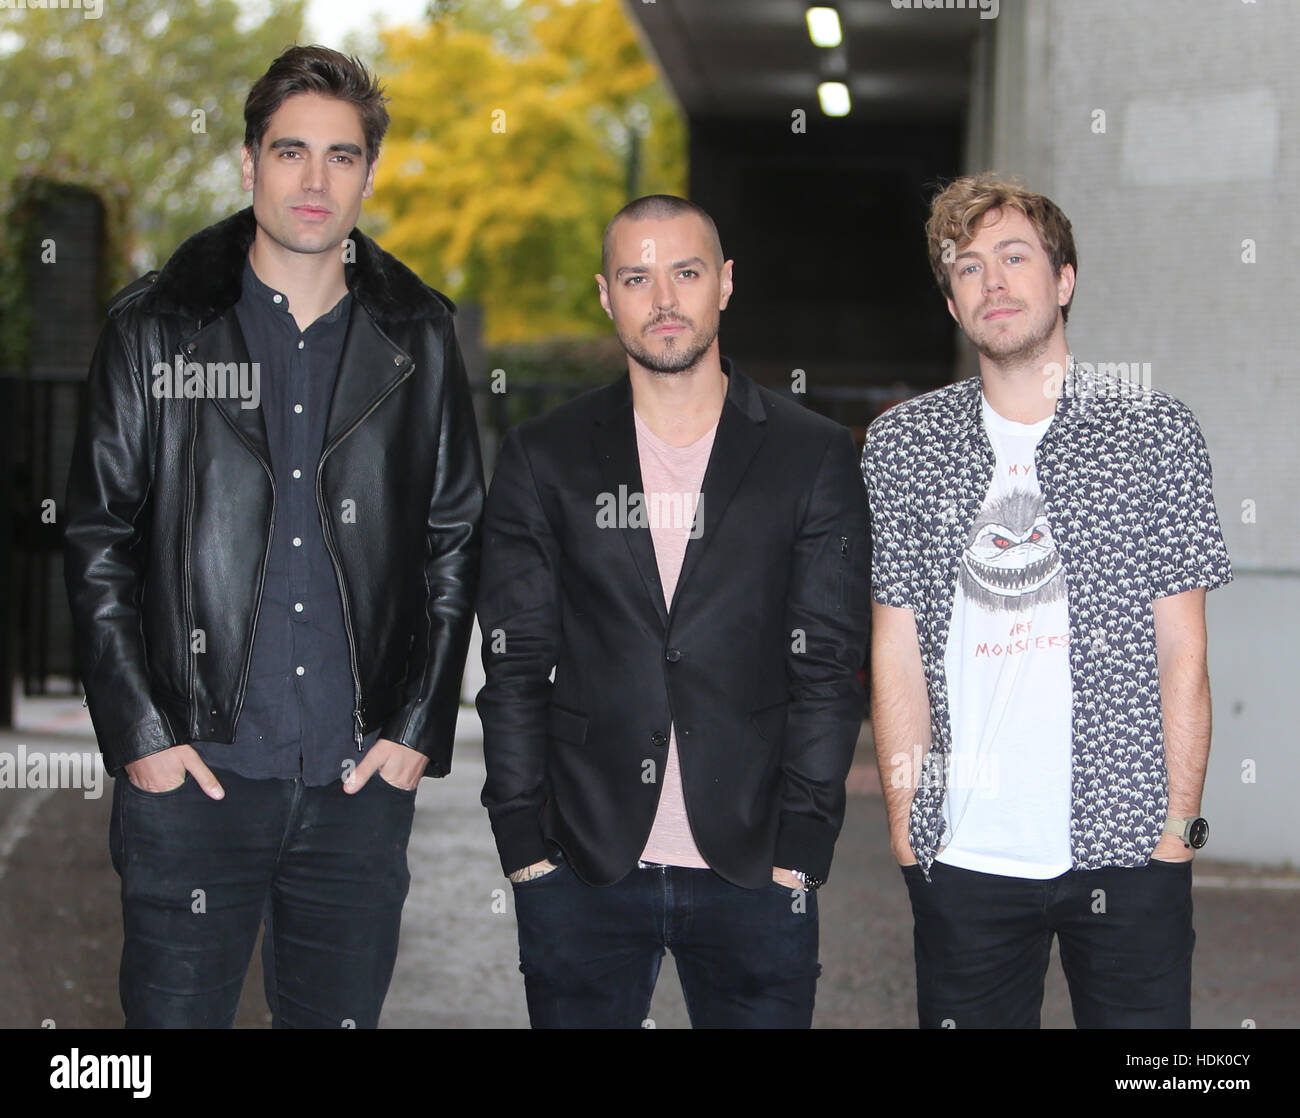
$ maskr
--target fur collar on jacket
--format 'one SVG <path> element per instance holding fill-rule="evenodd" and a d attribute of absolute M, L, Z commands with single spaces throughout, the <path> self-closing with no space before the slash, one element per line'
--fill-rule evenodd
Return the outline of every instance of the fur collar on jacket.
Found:
<path fill-rule="evenodd" d="M 138 305 L 145 312 L 182 314 L 205 323 L 221 315 L 239 300 L 244 263 L 256 231 L 251 206 L 191 236 L 179 246 L 160 272 L 151 273 L 124 291 L 122 297 L 147 284 L 149 289 Z M 355 228 L 350 235 L 355 244 L 355 262 L 345 265 L 347 285 L 352 294 L 378 322 L 396 322 L 440 317 L 456 308 L 450 299 L 424 284 L 417 275 Z M 114 305 L 129 301 L 119 296 Z"/>

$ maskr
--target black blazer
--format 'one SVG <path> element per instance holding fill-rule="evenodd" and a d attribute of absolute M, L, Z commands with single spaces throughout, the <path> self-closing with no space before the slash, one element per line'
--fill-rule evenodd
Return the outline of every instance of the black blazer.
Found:
<path fill-rule="evenodd" d="M 864 662 L 869 616 L 869 513 L 856 452 L 848 430 L 732 372 L 702 490 L 695 537 L 689 541 L 671 610 L 666 610 L 650 532 L 645 526 L 608 527 L 608 497 L 642 492 L 629 377 L 586 394 L 508 432 L 486 504 L 479 606 L 486 683 L 476 699 L 483 723 L 487 778 L 483 793 L 505 872 L 542 860 L 558 845 L 583 881 L 611 885 L 636 865 L 654 821 L 671 724 L 675 724 L 686 809 L 697 848 L 715 871 L 741 887 L 768 884 L 774 864 L 826 878 L 845 807 L 844 783 L 861 723 L 865 696 L 856 675 Z"/>

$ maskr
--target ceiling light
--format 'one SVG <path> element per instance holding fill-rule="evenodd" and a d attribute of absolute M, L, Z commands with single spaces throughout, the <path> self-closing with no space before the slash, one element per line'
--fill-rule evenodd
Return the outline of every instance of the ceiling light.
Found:
<path fill-rule="evenodd" d="M 842 82 L 824 82 L 818 85 L 818 92 L 821 109 L 826 116 L 841 117 L 849 114 L 851 107 L 851 101 L 848 87 Z"/>
<path fill-rule="evenodd" d="M 839 46 L 842 41 L 842 32 L 839 17 L 835 8 L 827 6 L 812 6 L 807 9 L 806 18 L 811 41 L 818 47 L 829 48 Z"/>

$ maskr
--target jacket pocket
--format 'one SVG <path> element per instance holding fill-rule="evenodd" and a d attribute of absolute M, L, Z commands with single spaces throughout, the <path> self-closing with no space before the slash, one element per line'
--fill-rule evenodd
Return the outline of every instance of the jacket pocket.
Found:
<path fill-rule="evenodd" d="M 548 737 L 580 745 L 585 743 L 589 718 L 585 716 L 551 704 L 548 710 L 547 721 L 547 731 Z"/>
<path fill-rule="evenodd" d="M 856 591 L 856 587 L 851 588 L 854 558 L 854 542 L 849 535 L 843 534 L 833 537 L 833 554 L 831 607 L 837 614 L 844 611 L 848 593 Z"/>

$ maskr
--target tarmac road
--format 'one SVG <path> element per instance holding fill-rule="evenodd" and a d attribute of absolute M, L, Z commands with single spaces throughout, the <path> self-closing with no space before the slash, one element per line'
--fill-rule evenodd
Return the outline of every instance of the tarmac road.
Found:
<path fill-rule="evenodd" d="M 108 860 L 107 840 L 112 781 L 106 780 L 98 799 L 78 789 L 0 789 L 0 1026 L 115 1028 L 123 1023 L 115 985 L 122 933 L 117 879 Z M 402 943 L 382 1023 L 387 1028 L 522 1028 L 528 1025 L 509 884 L 500 872 L 485 811 L 478 802 L 484 767 L 474 711 L 463 709 L 452 775 L 423 782 L 409 851 L 413 884 L 404 915 Z M 864 736 L 851 782 L 848 812 L 831 879 L 819 894 L 823 969 L 814 1024 L 821 1028 L 915 1027 L 910 913 L 904 885 L 889 852 L 883 810 Z M 1300 876 L 1197 858 L 1195 900 L 1198 939 L 1193 986 L 1193 1027 L 1239 1029 L 1247 1018 L 1263 1029 L 1300 1026 L 1300 962 L 1295 951 L 1300 918 Z M 32 732 L 0 734 L 0 753 L 95 750 L 81 714 L 68 705 L 42 724 L 82 735 L 65 738 Z M 687 1017 L 670 955 L 665 960 L 649 1016 L 656 1028 L 687 1027 Z M 1042 1020 L 1044 1027 L 1072 1027 L 1068 996 L 1058 961 L 1050 968 Z M 237 1024 L 243 1028 L 269 1025 L 255 950 Z"/>

